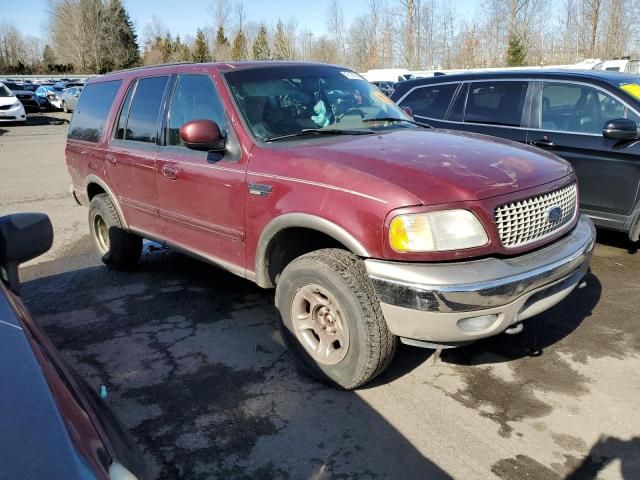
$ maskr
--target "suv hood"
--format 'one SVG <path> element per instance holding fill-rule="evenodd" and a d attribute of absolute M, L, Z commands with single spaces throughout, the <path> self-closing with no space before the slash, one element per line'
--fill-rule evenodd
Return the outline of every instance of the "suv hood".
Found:
<path fill-rule="evenodd" d="M 18 101 L 18 98 L 14 96 L 9 96 L 11 97 L 0 97 L 0 106 L 12 105 L 13 104 L 17 101 Z"/>
<path fill-rule="evenodd" d="M 443 130 L 403 129 L 374 135 L 343 137 L 336 137 L 320 142 L 291 143 L 289 149 L 293 153 L 314 158 L 359 171 L 364 175 L 373 176 L 398 186 L 416 197 L 424 204 L 433 204 L 477 200 L 511 193 L 546 184 L 560 179 L 572 173 L 569 163 L 552 154 L 512 141 L 471 133 Z"/>

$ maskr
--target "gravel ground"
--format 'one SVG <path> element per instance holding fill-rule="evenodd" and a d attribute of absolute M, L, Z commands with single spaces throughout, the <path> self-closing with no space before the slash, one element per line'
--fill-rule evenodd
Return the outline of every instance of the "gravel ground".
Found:
<path fill-rule="evenodd" d="M 23 267 L 24 301 L 71 364 L 96 388 L 103 383 L 109 387 L 108 401 L 131 430 L 159 479 L 243 478 L 398 478 L 525 479 L 640 478 L 640 330 L 639 325 L 640 257 L 622 235 L 601 231 L 587 282 L 559 306 L 527 322 L 523 334 L 504 335 L 436 356 L 431 351 L 402 346 L 387 373 L 357 392 L 339 392 L 310 380 L 296 371 L 277 331 L 273 294 L 231 274 L 148 243 L 141 265 L 133 272 L 112 272 L 101 265 L 90 245 L 85 209 L 71 202 L 63 150 L 68 117 L 62 114 L 32 117 L 27 127 L 0 126 L 0 214 L 21 211 L 42 211 L 52 216 L 56 237 L 52 251 Z"/>

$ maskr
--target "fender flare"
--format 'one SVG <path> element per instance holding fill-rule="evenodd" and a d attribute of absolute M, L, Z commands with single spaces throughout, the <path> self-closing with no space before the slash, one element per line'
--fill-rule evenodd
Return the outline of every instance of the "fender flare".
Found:
<path fill-rule="evenodd" d="M 368 250 L 354 237 L 347 230 L 324 218 L 305 213 L 287 213 L 275 218 L 268 223 L 261 233 L 256 250 L 255 263 L 255 282 L 260 286 L 268 288 L 273 286 L 269 277 L 267 261 L 267 256 L 269 248 L 274 237 L 282 231 L 288 228 L 306 228 L 311 230 L 315 230 L 331 237 L 345 246 L 353 253 L 361 257 L 370 257 Z"/>
<path fill-rule="evenodd" d="M 84 187 L 84 192 L 88 201 L 89 198 L 88 191 L 89 184 L 94 183 L 98 185 L 108 194 L 112 201 L 124 227 L 128 229 L 128 224 L 122 210 L 117 198 L 113 192 L 103 179 L 94 174 L 90 174 L 85 178 Z"/>

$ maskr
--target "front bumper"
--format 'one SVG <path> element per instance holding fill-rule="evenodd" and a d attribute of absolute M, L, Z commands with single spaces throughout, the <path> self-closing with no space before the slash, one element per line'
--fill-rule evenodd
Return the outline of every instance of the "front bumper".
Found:
<path fill-rule="evenodd" d="M 527 254 L 509 258 L 491 258 L 455 263 L 433 264 L 419 264 L 373 260 L 365 260 L 366 267 L 380 302 L 387 325 L 392 333 L 403 338 L 435 343 L 452 344 L 471 341 L 501 333 L 511 325 L 545 311 L 562 300 L 575 288 L 586 273 L 595 242 L 595 228 L 587 217 L 581 216 L 576 227 L 564 237 L 543 248 Z"/>
<path fill-rule="evenodd" d="M 0 122 L 26 122 L 26 113 L 24 108 L 20 102 L 18 105 L 12 108 L 0 110 Z"/>

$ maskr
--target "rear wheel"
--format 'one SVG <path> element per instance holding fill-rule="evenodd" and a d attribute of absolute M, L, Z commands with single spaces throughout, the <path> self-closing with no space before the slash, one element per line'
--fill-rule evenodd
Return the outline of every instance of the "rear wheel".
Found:
<path fill-rule="evenodd" d="M 94 196 L 90 203 L 89 216 L 90 233 L 95 247 L 102 256 L 103 263 L 114 268 L 128 268 L 138 263 L 142 250 L 142 238 L 125 230 L 123 224 L 112 201 L 108 195 L 103 193 Z"/>
<path fill-rule="evenodd" d="M 326 381 L 345 389 L 354 389 L 371 380 L 387 367 L 395 352 L 397 340 L 389 331 L 381 311 L 379 303 L 361 259 L 347 251 L 338 249 L 324 249 L 304 255 L 294 260 L 284 269 L 276 288 L 276 303 L 281 315 L 281 330 L 290 350 L 300 365 L 315 378 Z"/>

